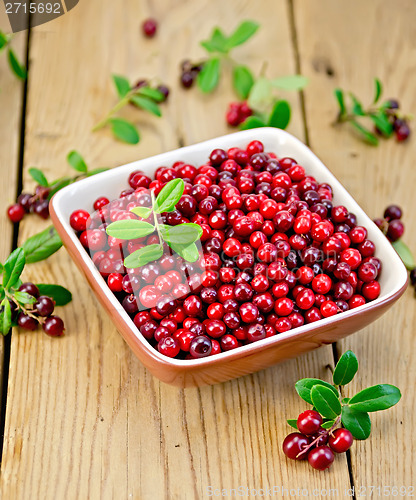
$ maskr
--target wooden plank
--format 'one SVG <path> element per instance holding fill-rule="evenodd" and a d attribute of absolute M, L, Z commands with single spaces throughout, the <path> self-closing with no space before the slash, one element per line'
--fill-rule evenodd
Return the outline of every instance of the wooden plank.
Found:
<path fill-rule="evenodd" d="M 307 464 L 288 463 L 281 450 L 281 443 L 290 429 L 284 421 L 306 407 L 295 394 L 293 383 L 303 376 L 327 377 L 332 355 L 329 347 L 260 373 L 209 388 L 180 390 L 163 384 L 149 374 L 131 354 L 64 250 L 46 262 L 31 266 L 29 279 L 62 283 L 74 292 L 74 302 L 62 311 L 68 334 L 62 339 L 51 339 L 40 333 L 20 333 L 13 338 L 4 453 L 0 482 L 3 495 L 12 498 L 166 498 L 191 499 L 206 496 L 208 487 L 225 488 L 244 486 L 257 489 L 282 485 L 286 488 L 345 488 L 350 485 L 345 458 L 339 458 L 330 474 L 313 473 Z M 25 157 L 25 168 L 34 164 L 45 167 L 49 178 L 63 174 L 65 152 L 76 147 L 93 166 L 118 164 L 225 133 L 224 116 L 226 104 L 233 99 L 228 79 L 214 96 L 203 97 L 195 90 L 188 93 L 178 87 L 178 63 L 185 57 L 201 57 L 198 41 L 221 19 L 221 25 L 234 27 L 239 19 L 257 18 L 264 28 L 246 49 L 241 48 L 236 55 L 260 69 L 259 53 L 269 61 L 270 76 L 295 72 L 286 2 L 267 0 L 259 6 L 240 0 L 228 2 L 160 2 L 149 10 L 146 2 L 125 1 L 122 8 L 109 0 L 82 2 L 65 17 L 33 30 L 31 42 L 31 71 Z M 91 134 L 90 129 L 114 100 L 108 74 L 118 72 L 139 78 L 157 74 L 174 87 L 163 120 L 142 120 L 143 143 L 136 147 L 117 144 L 106 132 Z M 160 31 L 156 39 L 144 42 L 139 33 L 139 22 L 150 14 L 160 20 Z M 292 131 L 300 136 L 303 128 L 295 96 Z M 22 228 L 22 240 L 45 225 L 32 220 Z"/>
<path fill-rule="evenodd" d="M 12 249 L 13 239 L 13 227 L 6 215 L 7 207 L 15 202 L 17 190 L 19 163 L 20 132 L 24 82 L 16 78 L 8 66 L 7 53 L 4 49 L 0 54 L 0 135 L 2 142 L 0 150 L 0 167 L 2 178 L 0 185 L 0 211 L 2 215 L 0 219 L 0 232 L 2 236 L 0 240 L 0 262 L 4 262 Z M 26 33 L 21 33 L 16 35 L 13 41 L 13 48 L 20 59 L 24 61 L 26 57 Z M 0 8 L 0 29 L 6 33 L 10 33 L 10 25 L 4 11 Z M 0 388 L 3 382 L 4 339 L 0 337 Z"/>
<path fill-rule="evenodd" d="M 398 203 L 404 208 L 406 228 L 405 240 L 412 249 L 416 249 L 416 229 L 414 191 L 416 180 L 414 162 L 416 143 L 414 137 L 406 144 L 397 144 L 395 140 L 383 141 L 377 149 L 363 144 L 344 129 L 334 129 L 330 124 L 337 112 L 332 90 L 337 86 L 353 91 L 366 102 L 371 102 L 373 89 L 372 77 L 378 76 L 385 85 L 386 97 L 398 97 L 404 110 L 411 112 L 416 107 L 415 84 L 416 54 L 414 48 L 416 5 L 410 1 L 390 2 L 382 0 L 371 2 L 352 1 L 340 4 L 329 0 L 321 0 L 314 2 L 295 2 L 295 14 L 303 72 L 311 77 L 311 83 L 306 92 L 307 121 L 313 149 L 348 189 L 371 217 L 379 217 L 389 203 Z M 379 383 L 391 383 L 397 385 L 404 395 L 397 408 L 372 415 L 373 429 L 369 441 L 355 444 L 352 450 L 352 464 L 355 486 L 409 486 L 416 475 L 413 457 L 416 444 L 416 437 L 408 431 L 416 419 L 412 413 L 416 401 L 413 387 L 416 373 L 412 358 L 415 348 L 415 334 L 416 314 L 414 293 L 410 288 L 403 298 L 382 318 L 362 331 L 340 343 L 339 350 L 353 349 L 360 361 L 360 376 L 351 386 L 351 394 L 363 387 Z M 389 263 L 383 263 L 387 273 Z"/>

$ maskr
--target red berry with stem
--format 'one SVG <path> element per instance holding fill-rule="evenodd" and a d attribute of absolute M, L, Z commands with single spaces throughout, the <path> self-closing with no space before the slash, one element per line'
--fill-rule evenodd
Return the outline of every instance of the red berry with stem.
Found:
<path fill-rule="evenodd" d="M 64 324 L 61 318 L 57 316 L 49 316 L 45 321 L 42 326 L 43 329 L 45 333 L 49 335 L 54 337 L 61 336 L 64 334 Z"/>
<path fill-rule="evenodd" d="M 313 410 L 306 410 L 298 416 L 297 423 L 297 427 L 300 432 L 306 435 L 311 435 L 316 433 L 319 429 L 323 421 L 322 417 L 317 411 Z"/>
<path fill-rule="evenodd" d="M 295 432 L 288 435 L 283 442 L 283 446 L 282 444 L 284 454 L 289 458 L 295 460 L 301 460 L 307 458 L 307 453 L 301 453 L 309 446 L 310 442 L 309 438 L 305 435 L 299 432 Z"/>
<path fill-rule="evenodd" d="M 352 446 L 353 442 L 353 437 L 350 431 L 344 428 L 339 428 L 332 432 L 329 438 L 328 443 L 332 450 L 338 453 L 343 453 L 347 451 Z"/>
<path fill-rule="evenodd" d="M 325 470 L 331 466 L 333 462 L 335 457 L 332 450 L 329 446 L 323 445 L 325 446 L 319 446 L 309 452 L 308 457 L 309 464 L 315 469 L 320 470 Z"/>

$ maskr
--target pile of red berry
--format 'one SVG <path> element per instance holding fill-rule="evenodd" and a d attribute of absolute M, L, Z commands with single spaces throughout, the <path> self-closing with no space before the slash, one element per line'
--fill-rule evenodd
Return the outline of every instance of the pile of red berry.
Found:
<path fill-rule="evenodd" d="M 34 331 L 40 323 L 45 333 L 53 337 L 62 336 L 64 333 L 64 324 L 61 318 L 53 314 L 55 307 L 55 303 L 52 298 L 45 295 L 40 296 L 39 290 L 36 285 L 30 282 L 25 282 L 19 288 L 19 292 L 25 292 L 37 300 L 30 309 L 21 305 L 17 306 L 14 302 L 10 301 L 12 313 L 12 319 L 15 319 L 18 325 L 24 329 Z"/>
<path fill-rule="evenodd" d="M 307 410 L 299 415 L 297 421 L 297 427 L 300 432 L 293 432 L 286 437 L 283 443 L 283 450 L 286 456 L 291 459 L 298 460 L 308 459 L 310 465 L 314 468 L 320 470 L 324 470 L 330 467 L 333 462 L 335 457 L 334 453 L 343 453 L 350 449 L 353 442 L 353 437 L 350 431 L 344 428 L 338 428 L 334 430 L 327 430 L 321 427 L 323 421 L 322 417 L 317 411 L 311 410 Z"/>
<path fill-rule="evenodd" d="M 226 114 L 226 120 L 229 125 L 235 127 L 243 123 L 247 118 L 253 114 L 252 109 L 248 106 L 247 102 L 243 101 L 244 102 L 234 102 L 230 103 L 229 107 Z"/>
<path fill-rule="evenodd" d="M 199 167 L 178 161 L 171 166 L 158 167 L 153 180 L 142 172 L 133 172 L 129 178 L 130 189 L 123 190 L 119 199 L 98 198 L 94 204 L 95 213 L 91 215 L 86 210 L 77 210 L 71 215 L 70 223 L 107 283 L 144 337 L 163 354 L 182 359 L 200 358 L 236 348 L 360 306 L 378 297 L 380 292 L 378 277 L 381 271 L 381 262 L 375 255 L 375 245 L 367 236 L 367 230 L 357 224 L 356 216 L 343 206 L 333 205 L 331 186 L 318 181 L 293 159 L 264 152 L 263 144 L 256 140 L 249 143 L 246 149 L 234 147 L 227 151 L 220 149 L 213 150 L 207 162 Z M 136 240 L 125 241 L 106 234 L 107 223 L 127 219 L 140 219 L 129 210 L 137 206 L 152 207 L 150 189 L 157 195 L 165 184 L 179 177 L 185 181 L 184 193 L 173 211 L 160 215 L 161 223 L 172 226 L 190 222 L 201 225 L 203 233 L 201 239 L 202 250 L 198 262 L 187 262 L 164 246 L 165 254 L 158 260 L 127 271 L 123 263 L 126 256 L 143 247 L 160 243 L 157 232 Z"/>
<path fill-rule="evenodd" d="M 7 214 L 11 222 L 16 223 L 20 222 L 27 213 L 34 213 L 46 220 L 49 216 L 49 202 L 48 197 L 50 192 L 49 188 L 38 185 L 35 190 L 35 194 L 25 193 L 21 193 L 18 197 L 16 203 L 8 207 Z"/>

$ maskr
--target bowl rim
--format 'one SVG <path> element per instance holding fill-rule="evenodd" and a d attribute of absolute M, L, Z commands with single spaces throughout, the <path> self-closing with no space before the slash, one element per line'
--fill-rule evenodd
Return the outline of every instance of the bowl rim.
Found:
<path fill-rule="evenodd" d="M 79 188 L 89 186 L 96 182 L 98 177 L 102 180 L 106 178 L 118 177 L 136 169 L 146 169 L 146 164 L 155 162 L 162 165 L 167 161 L 172 162 L 180 159 L 172 156 L 200 150 L 210 150 L 222 147 L 232 147 L 235 140 L 249 142 L 256 139 L 261 141 L 271 136 L 284 138 L 308 155 L 320 168 L 325 170 L 326 179 L 336 191 L 341 189 L 348 200 L 347 207 L 365 219 L 365 227 L 372 226 L 380 231 L 347 190 L 318 157 L 301 141 L 287 132 L 276 128 L 264 127 L 225 135 L 156 155 L 137 160 L 81 180 L 62 189 L 53 196 L 50 203 L 50 209 L 52 221 L 75 263 L 82 269 L 94 291 L 112 317 L 116 315 L 129 329 L 147 355 L 159 363 L 175 367 L 180 370 L 214 364 L 245 357 L 288 339 L 296 339 L 313 330 L 322 328 L 362 314 L 368 311 L 379 308 L 399 298 L 404 292 L 407 286 L 408 278 L 406 268 L 388 240 L 381 232 L 376 245 L 384 245 L 389 257 L 400 270 L 397 274 L 397 284 L 389 293 L 354 309 L 298 327 L 283 333 L 212 356 L 190 360 L 170 358 L 158 352 L 143 336 L 108 286 L 62 213 L 62 203 L 65 198 Z M 121 332 L 126 341 L 126 336 Z"/>

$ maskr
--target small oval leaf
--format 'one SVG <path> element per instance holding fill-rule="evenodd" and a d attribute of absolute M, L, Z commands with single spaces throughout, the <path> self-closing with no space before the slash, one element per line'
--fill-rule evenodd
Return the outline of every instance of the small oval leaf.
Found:
<path fill-rule="evenodd" d="M 121 75 L 112 74 L 112 78 L 114 83 L 117 91 L 117 93 L 120 99 L 127 95 L 130 90 L 130 84 L 127 78 Z"/>
<path fill-rule="evenodd" d="M 172 211 L 177 203 L 180 199 L 183 193 L 184 189 L 184 181 L 179 178 L 171 180 L 164 186 L 158 195 L 155 201 L 153 209 L 155 213 L 160 214 L 158 213 L 168 212 Z"/>
<path fill-rule="evenodd" d="M 412 270 L 416 267 L 416 263 L 412 253 L 407 245 L 400 239 L 392 243 L 392 246 L 396 251 L 406 267 L 410 272 Z"/>
<path fill-rule="evenodd" d="M 213 57 L 204 63 L 203 67 L 199 74 L 198 73 L 197 82 L 199 87 L 204 93 L 208 93 L 214 90 L 217 86 L 219 81 L 220 71 L 220 59 L 217 57 Z"/>
<path fill-rule="evenodd" d="M 12 70 L 16 76 L 20 79 L 24 80 L 27 76 L 27 72 L 25 67 L 19 62 L 15 53 L 12 49 L 8 49 L 8 58 L 9 64 Z"/>
<path fill-rule="evenodd" d="M 241 23 L 225 42 L 225 48 L 227 51 L 235 47 L 244 43 L 255 34 L 259 27 L 258 23 L 250 20 L 246 20 Z"/>
<path fill-rule="evenodd" d="M 240 129 L 243 130 L 253 129 L 256 128 L 267 127 L 267 124 L 257 116 L 250 116 L 240 125 Z"/>
<path fill-rule="evenodd" d="M 401 392 L 397 387 L 389 384 L 380 384 L 367 388 L 361 391 L 351 398 L 349 402 L 349 407 L 354 410 L 366 412 L 373 412 L 387 409 L 397 404 L 401 397 Z"/>
<path fill-rule="evenodd" d="M 131 123 L 126 120 L 119 118 L 113 118 L 109 121 L 112 127 L 112 131 L 116 138 L 120 140 L 129 144 L 137 144 L 140 139 L 139 134 L 136 127 Z"/>
<path fill-rule="evenodd" d="M 344 385 L 348 384 L 352 380 L 358 369 L 358 361 L 356 356 L 350 349 L 342 355 L 337 364 L 334 371 L 333 376 L 333 381 L 335 385 Z"/>
<path fill-rule="evenodd" d="M 28 172 L 29 174 L 40 186 L 46 187 L 50 186 L 45 176 L 41 170 L 37 168 L 33 167 L 29 168 Z"/>
<path fill-rule="evenodd" d="M 7 335 L 10 330 L 12 326 L 11 309 L 10 303 L 8 299 L 3 299 L 1 306 L 0 319 L 0 333 L 3 335 Z"/>
<path fill-rule="evenodd" d="M 160 92 L 159 90 L 148 87 L 142 87 L 136 90 L 137 95 L 141 95 L 151 99 L 157 102 L 163 102 L 165 99 L 165 95 Z"/>
<path fill-rule="evenodd" d="M 170 247 L 185 260 L 189 262 L 195 262 L 200 258 L 199 250 L 196 244 L 194 243 L 186 245 L 175 244 L 171 242 L 167 242 Z"/>
<path fill-rule="evenodd" d="M 25 253 L 26 263 L 32 263 L 44 260 L 59 250 L 62 246 L 62 242 L 56 230 L 52 225 L 43 231 L 34 235 L 25 241 L 22 246 Z"/>
<path fill-rule="evenodd" d="M 295 419 L 288 419 L 287 422 L 290 426 L 297 430 L 298 429 L 297 426 L 297 420 Z"/>
<path fill-rule="evenodd" d="M 340 110 L 340 115 L 341 115 L 345 114 L 346 110 L 345 102 L 344 98 L 344 94 L 342 90 L 338 88 L 337 87 L 334 91 L 335 99 L 336 97 Z"/>
<path fill-rule="evenodd" d="M 296 91 L 301 90 L 308 84 L 308 78 L 304 76 L 300 75 L 292 75 L 288 76 L 285 76 L 277 78 L 271 80 L 271 84 L 275 87 L 284 90 L 292 90 Z"/>
<path fill-rule="evenodd" d="M 143 237 L 152 234 L 155 230 L 154 226 L 145 221 L 135 220 L 130 219 L 128 220 L 124 220 L 116 221 L 108 225 L 106 229 L 107 234 L 110 236 L 125 240 L 129 240 Z"/>
<path fill-rule="evenodd" d="M 150 215 L 152 213 L 152 209 L 147 207 L 139 206 L 131 209 L 130 211 L 136 215 L 145 219 L 147 219 Z"/>
<path fill-rule="evenodd" d="M 18 247 L 11 253 L 4 264 L 3 275 L 3 284 L 4 288 L 8 289 L 14 286 L 18 280 L 22 272 L 26 262 L 25 255 L 23 248 Z"/>
<path fill-rule="evenodd" d="M 320 385 L 315 385 L 311 391 L 311 398 L 314 406 L 321 415 L 327 418 L 334 419 L 341 414 L 341 404 L 338 396 L 336 396 L 332 390 L 327 387 Z"/>
<path fill-rule="evenodd" d="M 163 254 L 163 247 L 159 244 L 153 244 L 135 251 L 124 259 L 124 263 L 125 267 L 131 269 L 141 267 L 146 264 L 152 261 L 158 260 Z"/>
<path fill-rule="evenodd" d="M 368 413 L 356 411 L 347 406 L 343 406 L 342 409 L 341 421 L 343 426 L 352 433 L 353 437 L 359 440 L 363 440 L 368 438 L 371 432 L 371 422 Z"/>
<path fill-rule="evenodd" d="M 37 284 L 38 290 L 39 288 L 40 295 L 45 295 L 51 297 L 55 302 L 55 306 L 63 306 L 71 302 L 72 298 L 72 293 L 64 287 L 60 285 L 52 284 Z"/>
<path fill-rule="evenodd" d="M 157 103 L 153 100 L 149 98 L 138 95 L 134 95 L 130 98 L 130 102 L 131 102 L 136 106 L 151 113 L 152 114 L 159 117 L 163 114 L 162 113 Z"/>
<path fill-rule="evenodd" d="M 183 245 L 187 245 L 196 241 L 201 237 L 203 232 L 201 227 L 197 224 L 193 223 L 186 223 L 173 226 L 161 225 L 160 228 L 161 233 L 164 240 L 169 243 L 170 242 L 176 244 Z"/>
<path fill-rule="evenodd" d="M 274 104 L 269 120 L 268 125 L 276 128 L 285 129 L 290 122 L 291 112 L 289 103 L 285 100 L 279 100 Z"/>
<path fill-rule="evenodd" d="M 313 404 L 311 397 L 311 391 L 314 386 L 318 384 L 326 387 L 333 391 L 336 396 L 338 396 L 338 392 L 336 388 L 327 382 L 320 379 L 310 378 L 305 378 L 297 381 L 295 385 L 295 388 L 299 396 L 309 404 Z"/>
<path fill-rule="evenodd" d="M 236 65 L 233 70 L 233 86 L 239 98 L 243 100 L 247 99 L 249 95 L 251 89 L 254 83 L 254 78 L 250 70 L 247 66 L 241 65 Z"/>
<path fill-rule="evenodd" d="M 84 159 L 78 151 L 74 150 L 67 155 L 67 160 L 71 167 L 77 171 L 82 173 L 86 173 L 88 169 L 88 168 Z"/>

